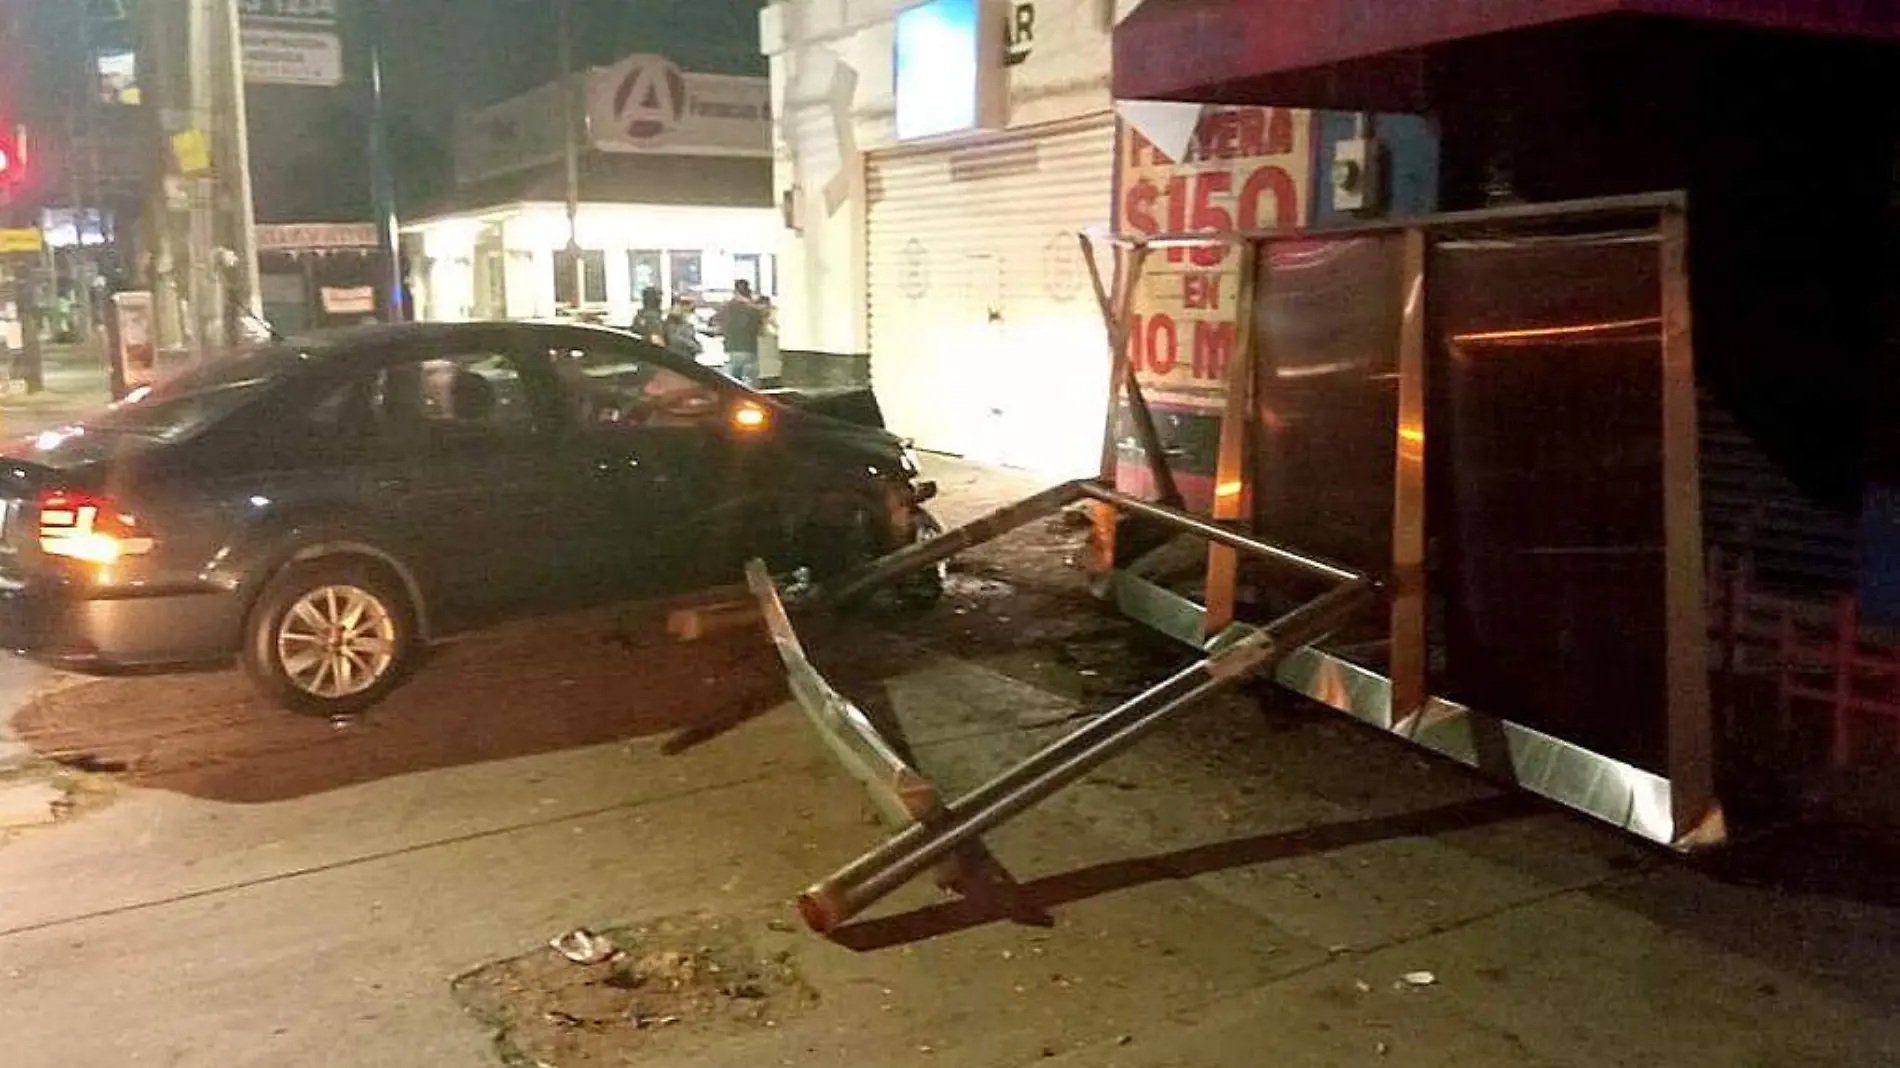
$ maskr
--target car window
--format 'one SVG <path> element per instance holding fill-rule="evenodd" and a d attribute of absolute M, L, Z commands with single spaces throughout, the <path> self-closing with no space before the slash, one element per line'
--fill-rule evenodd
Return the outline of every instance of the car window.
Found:
<path fill-rule="evenodd" d="M 297 436 L 306 441 L 328 443 L 323 452 L 353 452 L 375 444 L 404 446 L 418 443 L 517 436 L 532 433 L 537 427 L 532 396 L 516 364 L 499 354 L 477 352 L 408 361 L 336 382 L 319 392 L 296 418 L 305 433 Z"/>
<path fill-rule="evenodd" d="M 152 385 L 134 390 L 126 399 L 87 420 L 88 429 L 126 433 L 168 442 L 187 440 L 267 391 L 305 359 L 304 350 L 285 346 L 270 346 L 202 364 Z"/>
<path fill-rule="evenodd" d="M 367 384 L 369 407 L 380 434 L 400 438 L 422 433 L 434 436 L 513 436 L 529 433 L 536 427 L 532 399 L 518 367 L 506 357 L 495 353 L 477 352 L 439 356 L 392 365 L 374 374 Z"/>
<path fill-rule="evenodd" d="M 721 397 L 714 387 L 654 360 L 630 345 L 626 348 L 560 349 L 547 354 L 562 393 L 561 402 L 571 422 L 578 427 L 601 429 L 646 426 L 696 426 L 718 409 Z"/>

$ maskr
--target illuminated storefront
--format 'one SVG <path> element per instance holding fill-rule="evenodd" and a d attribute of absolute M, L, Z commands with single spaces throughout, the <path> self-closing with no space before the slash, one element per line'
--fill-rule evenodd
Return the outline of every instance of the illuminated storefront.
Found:
<path fill-rule="evenodd" d="M 775 251 L 782 218 L 772 204 L 768 140 L 769 106 L 765 80 L 684 73 L 660 57 L 638 56 L 588 74 L 587 138 L 581 161 L 578 212 L 573 236 L 582 250 L 581 292 L 576 293 L 572 271 L 560 269 L 569 240 L 562 142 L 550 89 L 538 90 L 466 117 L 457 132 L 458 190 L 403 228 L 417 315 L 429 320 L 542 318 L 575 314 L 615 324 L 630 323 L 645 288 L 706 303 L 724 300 L 741 279 L 768 296 L 780 288 Z"/>

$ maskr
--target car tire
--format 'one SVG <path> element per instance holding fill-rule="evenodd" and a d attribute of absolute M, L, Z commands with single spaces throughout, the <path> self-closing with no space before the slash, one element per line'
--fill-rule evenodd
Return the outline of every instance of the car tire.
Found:
<path fill-rule="evenodd" d="M 244 631 L 243 666 L 254 685 L 277 705 L 295 713 L 336 718 L 357 714 L 387 697 L 413 666 L 416 643 L 415 610 L 403 585 L 374 563 L 352 559 L 321 559 L 290 564 L 270 579 L 249 613 Z"/>

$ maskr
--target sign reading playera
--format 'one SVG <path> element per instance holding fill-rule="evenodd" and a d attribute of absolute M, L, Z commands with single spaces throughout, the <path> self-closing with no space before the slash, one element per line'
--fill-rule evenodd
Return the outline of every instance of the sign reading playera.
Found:
<path fill-rule="evenodd" d="M 590 73 L 588 92 L 588 129 L 595 148 L 610 152 L 732 156 L 769 158 L 771 154 L 770 88 L 768 79 L 685 72 L 662 56 L 636 54 L 606 69 Z"/>

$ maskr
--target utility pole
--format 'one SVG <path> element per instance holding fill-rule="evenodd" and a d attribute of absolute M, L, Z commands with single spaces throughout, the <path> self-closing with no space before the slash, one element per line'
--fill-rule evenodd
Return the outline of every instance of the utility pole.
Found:
<path fill-rule="evenodd" d="M 254 199 L 251 170 L 247 93 L 244 69 L 241 17 L 238 0 L 219 0 L 222 10 L 224 48 L 229 150 L 225 157 L 229 161 L 230 177 L 229 185 L 233 246 L 237 259 L 238 292 L 229 296 L 232 302 L 253 317 L 262 319 L 262 311 Z"/>
<path fill-rule="evenodd" d="M 585 264 L 578 238 L 579 186 L 579 157 L 580 151 L 573 52 L 571 0 L 556 0 L 557 27 L 558 79 L 565 168 L 565 193 L 568 240 L 566 250 L 576 314 L 585 302 Z"/>
<path fill-rule="evenodd" d="M 382 63 L 386 16 L 384 0 L 367 0 L 366 20 L 369 39 L 371 192 L 380 249 L 385 261 L 386 320 L 393 322 L 403 319 L 404 279 L 400 256 L 400 244 L 393 162 L 390 157 Z"/>
<path fill-rule="evenodd" d="M 178 257 L 170 142 L 178 100 L 179 69 L 188 61 L 177 37 L 178 0 L 139 3 L 131 12 L 145 126 L 154 160 L 142 223 L 141 252 L 134 274 L 152 292 L 156 347 L 161 352 L 178 350 L 184 342 L 177 273 Z"/>
<path fill-rule="evenodd" d="M 213 331 L 220 331 L 224 320 L 222 301 L 224 288 L 216 256 L 215 184 L 211 175 L 202 173 L 191 176 L 187 290 L 190 311 L 189 338 L 198 361 L 208 358 Z M 189 127 L 204 136 L 215 137 L 219 129 L 213 79 L 220 65 L 212 61 L 218 52 L 213 31 L 212 4 L 218 0 L 187 0 L 188 10 Z"/>

